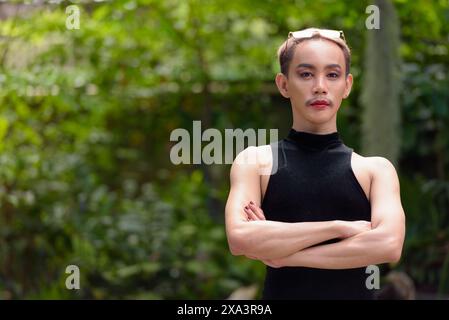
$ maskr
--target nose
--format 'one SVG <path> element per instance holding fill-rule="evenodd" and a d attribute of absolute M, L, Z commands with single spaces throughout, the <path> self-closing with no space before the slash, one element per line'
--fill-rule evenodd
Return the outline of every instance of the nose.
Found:
<path fill-rule="evenodd" d="M 313 88 L 313 93 L 316 95 L 322 95 L 327 94 L 327 89 L 325 81 L 326 80 L 322 77 L 320 76 L 315 78 L 316 79 Z"/>

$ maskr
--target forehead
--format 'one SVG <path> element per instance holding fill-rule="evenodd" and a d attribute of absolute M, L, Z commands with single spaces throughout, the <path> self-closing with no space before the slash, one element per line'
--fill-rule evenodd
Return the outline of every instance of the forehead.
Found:
<path fill-rule="evenodd" d="M 339 64 L 343 69 L 345 66 L 345 60 L 343 51 L 337 44 L 330 40 L 319 38 L 315 39 L 311 39 L 305 40 L 301 42 L 296 46 L 294 55 L 292 60 L 294 67 L 300 63 L 307 63 L 319 66 L 331 64 Z"/>

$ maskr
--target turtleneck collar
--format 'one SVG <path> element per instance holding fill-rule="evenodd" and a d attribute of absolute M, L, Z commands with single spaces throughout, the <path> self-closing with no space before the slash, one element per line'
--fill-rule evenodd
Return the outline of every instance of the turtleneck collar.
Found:
<path fill-rule="evenodd" d="M 301 147 L 311 150 L 318 151 L 326 149 L 333 145 L 340 145 L 343 143 L 340 137 L 338 132 L 335 132 L 327 134 L 317 134 L 301 131 L 296 131 L 295 129 L 291 128 L 286 139 L 292 142 Z"/>

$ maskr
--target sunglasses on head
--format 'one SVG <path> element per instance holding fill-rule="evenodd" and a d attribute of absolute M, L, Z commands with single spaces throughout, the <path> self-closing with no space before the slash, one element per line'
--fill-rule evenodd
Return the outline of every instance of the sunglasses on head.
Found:
<path fill-rule="evenodd" d="M 288 38 L 292 38 L 292 37 L 296 39 L 309 38 L 313 37 L 316 33 L 324 37 L 334 39 L 341 39 L 346 42 L 345 37 L 343 31 L 339 30 L 321 29 L 316 29 L 310 28 L 312 29 L 307 29 L 299 31 L 289 32 L 288 37 Z"/>
<path fill-rule="evenodd" d="M 343 31 L 339 30 L 321 29 L 310 28 L 310 29 L 301 30 L 299 31 L 289 32 L 287 41 L 285 43 L 284 53 L 287 48 L 287 44 L 289 39 L 293 38 L 295 39 L 299 39 L 310 38 L 317 34 L 321 35 L 323 37 L 331 39 L 340 39 L 344 41 L 346 43 L 345 37 Z"/>

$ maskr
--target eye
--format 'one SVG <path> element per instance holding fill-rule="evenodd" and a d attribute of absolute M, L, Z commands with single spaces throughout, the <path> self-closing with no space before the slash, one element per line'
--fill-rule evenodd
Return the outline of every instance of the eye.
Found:
<path fill-rule="evenodd" d="M 339 76 L 339 74 L 334 72 L 330 73 L 327 75 L 331 78 L 338 78 Z"/>
<path fill-rule="evenodd" d="M 302 72 L 299 74 L 301 78 L 308 78 L 313 75 L 311 74 L 313 73 L 308 72 Z"/>

